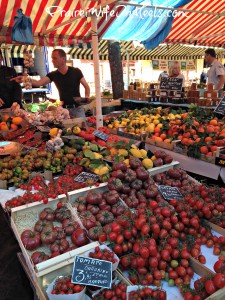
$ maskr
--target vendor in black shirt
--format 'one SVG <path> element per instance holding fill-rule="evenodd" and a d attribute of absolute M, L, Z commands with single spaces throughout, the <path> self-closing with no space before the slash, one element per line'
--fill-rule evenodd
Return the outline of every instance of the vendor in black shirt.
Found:
<path fill-rule="evenodd" d="M 16 103 L 21 104 L 22 96 L 22 89 L 19 83 L 18 83 L 14 81 L 10 81 L 10 79 L 16 76 L 17 76 L 17 74 L 14 68 L 9 67 L 5 66 L 2 65 L 3 57 L 1 51 L 0 52 L 0 108 L 9 108 L 12 106 L 13 102 L 18 102 Z"/>
<path fill-rule="evenodd" d="M 68 109 L 70 113 L 70 117 L 83 117 L 85 120 L 85 115 L 83 106 L 76 107 L 73 97 L 80 97 L 80 84 L 84 85 L 85 93 L 85 97 L 89 98 L 90 94 L 90 89 L 80 69 L 72 67 L 66 65 L 66 54 L 64 50 L 60 49 L 54 49 L 52 53 L 52 60 L 54 67 L 58 69 L 49 73 L 44 77 L 39 80 L 32 80 L 32 86 L 35 87 L 45 86 L 51 82 L 54 82 L 58 90 L 60 98 L 63 104 L 63 107 Z M 22 78 L 23 77 L 19 76 L 14 79 L 18 82 L 22 82 Z"/>

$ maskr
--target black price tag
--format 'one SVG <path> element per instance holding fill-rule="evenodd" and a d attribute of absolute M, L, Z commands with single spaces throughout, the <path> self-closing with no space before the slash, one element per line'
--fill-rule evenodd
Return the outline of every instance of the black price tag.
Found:
<path fill-rule="evenodd" d="M 83 257 L 79 256 L 75 256 L 73 268 L 72 279 L 72 283 L 77 284 L 96 286 L 106 288 L 111 288 L 112 278 L 112 263 L 107 261 L 90 258 Z"/>
<path fill-rule="evenodd" d="M 94 135 L 99 138 L 105 141 L 108 139 L 109 135 L 106 134 L 99 130 L 97 130 L 93 132 Z"/>
<path fill-rule="evenodd" d="M 157 187 L 161 193 L 164 198 L 164 199 L 169 200 L 175 199 L 178 200 L 183 198 L 183 196 L 180 192 L 177 187 L 166 186 L 162 185 L 158 185 Z"/>
<path fill-rule="evenodd" d="M 225 159 L 224 158 L 216 157 L 215 160 L 215 165 L 219 165 L 220 166 L 225 167 Z"/>
<path fill-rule="evenodd" d="M 225 115 L 225 96 L 224 96 L 219 103 L 215 109 L 214 112 L 224 115 Z"/>
<path fill-rule="evenodd" d="M 75 181 L 80 182 L 85 182 L 89 179 L 91 179 L 95 182 L 97 182 L 99 180 L 99 176 L 95 174 L 86 172 L 81 172 L 75 179 Z"/>
<path fill-rule="evenodd" d="M 164 90 L 181 91 L 182 89 L 183 79 L 181 78 L 165 77 L 161 77 L 160 82 L 160 90 Z"/>

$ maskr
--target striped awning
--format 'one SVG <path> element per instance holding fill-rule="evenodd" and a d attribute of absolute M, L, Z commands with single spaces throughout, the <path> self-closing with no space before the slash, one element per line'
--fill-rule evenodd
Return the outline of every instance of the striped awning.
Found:
<path fill-rule="evenodd" d="M 32 46 L 28 45 L 30 46 L 20 45 L 21 46 L 12 45 L 11 49 L 10 47 L 9 56 L 12 58 L 23 58 L 27 51 L 28 52 L 32 54 L 32 57 L 34 57 L 34 54 L 35 46 Z"/>
<path fill-rule="evenodd" d="M 12 44 L 11 35 L 12 28 L 14 24 L 14 18 L 17 13 L 17 9 L 21 8 L 24 14 L 32 19 L 32 26 L 35 45 L 58 46 L 62 46 L 74 44 L 85 43 L 91 41 L 92 32 L 91 31 L 91 12 L 96 12 L 97 20 L 98 36 L 101 37 L 107 28 L 123 8 L 116 5 L 119 0 L 44 0 L 31 0 L 27 1 L 17 0 L 0 0 L 0 7 L 1 14 L 0 23 L 0 44 L 3 43 Z M 105 6 L 109 12 L 113 10 L 114 12 L 112 16 L 103 12 Z"/>
<path fill-rule="evenodd" d="M 140 47 L 134 47 L 134 42 L 120 42 L 121 54 L 123 60 L 127 60 L 128 56 L 130 60 L 140 60 L 163 59 L 175 59 L 179 60 L 198 59 L 204 57 L 204 52 L 206 49 L 206 47 L 199 47 L 192 45 L 193 46 L 188 45 L 184 45 L 176 44 L 172 45 L 163 44 L 152 50 L 148 50 L 144 48 Z M 73 48 L 67 53 L 74 59 L 84 59 L 93 60 L 93 53 L 92 48 L 87 49 L 79 48 Z M 108 55 L 107 40 L 101 40 L 99 43 L 99 60 L 108 60 Z M 222 58 L 225 57 L 225 49 L 216 49 L 218 55 Z"/>
<path fill-rule="evenodd" d="M 216 46 L 225 48 L 225 0 L 193 0 L 188 4 L 182 7 L 184 14 L 183 16 L 178 16 L 174 19 L 171 31 L 165 40 L 165 42 L 172 43 L 180 43 L 200 45 L 209 46 Z"/>
<path fill-rule="evenodd" d="M 118 16 L 125 10 L 127 5 L 131 3 L 142 5 L 141 0 L 69 0 L 29 0 L 25 1 L 19 0 L 0 0 L 0 7 L 1 16 L 0 21 L 0 43 L 12 44 L 11 37 L 11 33 L 17 9 L 21 8 L 24 14 L 31 18 L 35 45 L 58 46 L 73 45 L 81 43 L 87 43 L 91 41 L 92 32 L 91 29 L 91 16 L 90 12 L 93 11 L 97 14 L 97 33 L 100 40 L 113 23 L 119 19 Z M 164 42 L 171 44 L 180 43 L 224 47 L 225 43 L 224 34 L 225 36 L 225 0 L 193 0 L 189 3 L 181 8 L 183 13 L 175 16 L 171 30 Z M 136 38 L 130 35 L 129 40 Z M 149 3 L 160 3 L 153 1 L 149 1 Z M 171 12 L 169 7 L 165 9 Z M 121 30 L 123 30 L 123 24 L 121 24 Z M 143 1 L 147 5 L 148 1 Z M 163 3 L 170 2 L 165 0 Z"/>

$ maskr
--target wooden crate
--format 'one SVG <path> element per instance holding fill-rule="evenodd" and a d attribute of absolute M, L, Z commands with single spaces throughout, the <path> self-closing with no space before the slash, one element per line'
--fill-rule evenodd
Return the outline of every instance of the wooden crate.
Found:
<path fill-rule="evenodd" d="M 155 141 L 155 145 L 162 148 L 170 150 L 173 150 L 174 148 L 174 143 L 168 143 L 161 141 L 163 142 L 157 141 Z"/>
<path fill-rule="evenodd" d="M 210 270 L 210 269 L 203 265 L 197 260 L 193 258 L 190 259 L 190 264 L 193 269 L 195 273 L 202 277 L 210 277 L 215 275 L 215 273 Z M 206 298 L 205 300 L 224 300 L 225 298 L 225 288 L 221 288 L 223 289 L 220 289 L 213 294 Z"/>
<path fill-rule="evenodd" d="M 52 200 L 46 205 L 38 203 L 33 203 L 15 208 L 12 209 L 11 216 L 11 224 L 12 228 L 20 246 L 25 261 L 29 269 L 31 276 L 35 282 L 36 280 L 43 291 L 46 287 L 59 273 L 64 272 L 63 275 L 72 269 L 73 261 L 75 255 L 79 255 L 93 248 L 100 244 L 97 242 L 91 242 L 86 245 L 62 254 L 34 266 L 30 259 L 33 252 L 38 251 L 36 250 L 30 251 L 25 248 L 22 242 L 20 237 L 22 232 L 26 229 L 32 229 L 36 221 L 38 220 L 39 214 L 44 208 L 49 207 L 55 209 L 57 204 L 59 200 L 65 203 L 68 201 L 65 195 L 61 195 L 59 198 Z M 43 245 L 37 249 L 39 251 L 43 251 L 48 254 L 50 254 L 49 246 L 43 246 Z M 67 237 L 68 241 L 71 238 Z"/>

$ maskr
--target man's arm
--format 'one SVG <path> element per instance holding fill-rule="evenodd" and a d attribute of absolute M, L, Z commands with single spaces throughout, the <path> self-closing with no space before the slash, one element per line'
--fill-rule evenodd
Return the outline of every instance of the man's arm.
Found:
<path fill-rule="evenodd" d="M 225 81 L 225 75 L 218 75 L 219 80 L 218 87 L 217 85 L 216 89 L 219 90 L 223 89 Z"/>
<path fill-rule="evenodd" d="M 90 97 L 90 88 L 84 77 L 82 77 L 80 81 L 80 82 L 83 86 L 85 90 L 85 97 L 88 98 Z"/>
<path fill-rule="evenodd" d="M 43 86 L 50 83 L 51 81 L 49 77 L 46 76 L 44 77 L 39 80 L 37 80 L 31 79 L 32 87 L 38 87 Z M 18 76 L 10 79 L 12 82 L 12 80 L 17 82 L 18 83 L 22 83 L 23 76 Z"/>
<path fill-rule="evenodd" d="M 46 76 L 40 79 L 41 80 L 36 80 L 32 79 L 31 81 L 32 85 L 32 87 L 38 87 L 43 86 L 50 83 L 51 81 L 49 77 Z"/>

